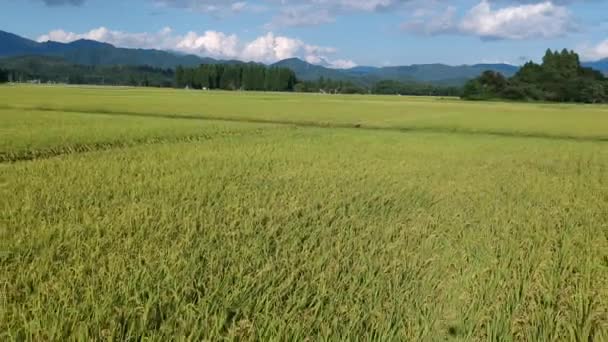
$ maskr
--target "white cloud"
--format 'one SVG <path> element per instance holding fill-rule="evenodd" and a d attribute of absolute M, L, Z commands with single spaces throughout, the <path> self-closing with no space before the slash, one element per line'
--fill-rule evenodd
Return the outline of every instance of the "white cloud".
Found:
<path fill-rule="evenodd" d="M 41 42 L 51 40 L 65 43 L 81 39 L 89 39 L 112 44 L 119 47 L 160 49 L 171 50 L 222 59 L 234 59 L 270 63 L 289 58 L 296 57 L 311 61 L 324 61 L 328 66 L 337 68 L 353 67 L 357 65 L 352 61 L 340 59 L 333 60 L 327 56 L 337 53 L 336 49 L 331 47 L 325 47 L 308 44 L 298 39 L 277 35 L 271 32 L 247 42 L 243 42 L 234 34 L 228 34 L 221 32 L 209 30 L 201 34 L 190 32 L 184 35 L 176 35 L 171 28 L 167 27 L 155 33 L 133 33 L 111 30 L 103 26 L 84 33 L 77 33 L 60 30 L 53 30 L 37 39 Z"/>
<path fill-rule="evenodd" d="M 533 4 L 525 4 L 493 10 L 489 2 L 484 0 L 467 13 L 460 25 L 461 31 L 485 38 L 496 39 L 550 38 L 563 35 L 573 30 L 571 13 L 566 7 L 555 5 L 550 1 Z"/>
<path fill-rule="evenodd" d="M 175 44 L 176 38 L 172 34 L 172 28 L 166 27 L 155 33 L 129 33 L 121 31 L 110 30 L 105 27 L 100 27 L 87 32 L 81 33 L 67 32 L 61 29 L 51 31 L 47 34 L 41 36 L 36 39 L 40 42 L 51 40 L 64 43 L 82 39 L 92 40 L 110 43 L 120 47 L 135 48 L 170 48 Z"/>
<path fill-rule="evenodd" d="M 587 44 L 579 47 L 578 50 L 581 51 L 581 55 L 584 60 L 588 60 L 593 61 L 608 58 L 608 39 L 607 39 L 595 45 L 591 45 Z"/>
<path fill-rule="evenodd" d="M 432 35 L 437 34 L 460 34 L 477 36 L 483 39 L 511 39 L 515 40 L 537 38 L 551 38 L 561 36 L 576 30 L 571 12 L 564 6 L 556 5 L 550 1 L 518 4 L 501 8 L 494 9 L 489 0 L 483 0 L 471 9 L 461 18 L 457 18 L 457 10 L 453 7 L 448 7 L 443 11 L 432 10 L 414 11 L 411 19 L 402 25 L 402 29 L 412 32 Z"/>
<path fill-rule="evenodd" d="M 354 61 L 350 60 L 338 59 L 329 62 L 329 67 L 337 69 L 348 69 L 356 67 L 357 65 Z"/>
<path fill-rule="evenodd" d="M 207 31 L 200 35 L 194 32 L 190 32 L 184 36 L 177 38 L 177 43 L 173 48 L 176 50 L 200 55 L 223 58 L 234 58 L 239 56 L 239 38 L 235 35 L 228 35 L 221 32 L 213 31 Z"/>
<path fill-rule="evenodd" d="M 269 33 L 264 36 L 259 37 L 252 41 L 246 44 L 243 51 L 243 55 L 245 59 L 258 61 L 269 62 L 283 59 L 295 56 L 300 51 L 304 44 L 302 41 L 285 37 L 276 36 L 272 33 Z"/>
<path fill-rule="evenodd" d="M 281 36 L 276 36 L 271 32 L 246 44 L 243 50 L 242 57 L 247 60 L 252 60 L 264 62 L 271 62 L 297 56 L 302 58 L 310 63 L 323 65 L 334 68 L 349 68 L 357 65 L 353 61 L 340 59 L 336 60 L 332 60 L 325 56 L 336 53 L 336 48 L 324 47 L 307 44 L 300 40 Z"/>

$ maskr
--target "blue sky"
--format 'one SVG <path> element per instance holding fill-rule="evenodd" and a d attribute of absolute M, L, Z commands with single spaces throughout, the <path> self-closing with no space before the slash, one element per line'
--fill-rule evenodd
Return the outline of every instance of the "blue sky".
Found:
<path fill-rule="evenodd" d="M 219 58 L 232 58 L 270 63 L 287 57 L 298 57 L 313 63 L 339 68 L 357 65 L 401 65 L 426 63 L 469 64 L 483 62 L 502 62 L 517 64 L 529 59 L 538 60 L 547 48 L 577 50 L 585 60 L 595 60 L 608 57 L 608 1 L 596 0 L 456 0 L 231 0 L 225 1 L 203 0 L 2 0 L 0 7 L 0 29 L 40 41 L 51 40 L 66 42 L 83 38 L 98 40 L 124 47 L 156 48 Z"/>

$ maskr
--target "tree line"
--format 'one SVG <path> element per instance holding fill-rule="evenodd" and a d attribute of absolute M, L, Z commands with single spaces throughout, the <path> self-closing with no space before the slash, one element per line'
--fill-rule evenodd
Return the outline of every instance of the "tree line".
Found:
<path fill-rule="evenodd" d="M 526 63 L 513 77 L 507 78 L 498 72 L 488 71 L 465 84 L 462 97 L 471 100 L 504 99 L 530 101 L 577 102 L 584 103 L 608 103 L 608 79 L 599 71 L 581 66 L 578 54 L 564 49 L 560 52 L 548 49 L 541 64 L 530 62 Z"/>
<path fill-rule="evenodd" d="M 335 80 L 322 77 L 313 81 L 306 81 L 298 80 L 295 74 L 291 69 L 278 67 L 269 67 L 261 64 L 250 63 L 246 64 L 205 64 L 193 68 L 177 67 L 175 73 L 175 85 L 179 88 L 236 90 L 304 92 L 315 93 L 340 94 L 372 94 L 395 95 L 444 96 L 461 96 L 461 87 L 448 87 L 417 83 L 404 83 L 396 81 L 380 81 L 371 86 L 359 85 L 349 81 Z"/>
<path fill-rule="evenodd" d="M 29 82 L 79 84 L 135 86 L 170 87 L 174 86 L 174 71 L 170 69 L 163 69 L 146 66 L 93 66 L 72 64 L 55 57 L 33 56 L 23 56 L 25 57 L 6 58 L 0 59 L 0 82 Z"/>
<path fill-rule="evenodd" d="M 10 72 L 9 70 L 1 69 L 0 67 L 0 83 L 4 83 L 9 82 L 9 76 Z"/>
<path fill-rule="evenodd" d="M 460 96 L 463 88 L 454 86 L 439 86 L 422 83 L 407 83 L 391 80 L 385 80 L 379 81 L 369 86 L 361 85 L 348 81 L 338 81 L 321 77 L 315 81 L 298 81 L 294 89 L 297 92 L 321 93 L 334 94 L 366 94 L 389 95 L 431 96 Z"/>
<path fill-rule="evenodd" d="M 71 64 L 59 58 L 50 57 L 30 56 L 0 59 L 0 82 L 28 82 L 32 81 L 75 84 L 87 84 L 190 88 L 199 89 L 248 90 L 257 91 L 286 91 L 337 94 L 368 94 L 434 96 L 460 96 L 465 99 L 474 100 L 501 99 L 531 101 L 546 101 L 600 103 L 608 103 L 608 78 L 598 71 L 581 66 L 579 56 L 573 51 L 564 50 L 560 52 L 548 49 L 541 64 L 531 62 L 527 63 L 510 79 L 498 72 L 486 71 L 476 78 L 466 83 L 464 87 L 434 85 L 419 83 L 406 83 L 390 80 L 381 80 L 370 84 L 354 83 L 350 81 L 334 80 L 321 77 L 316 80 L 298 80 L 294 72 L 287 68 L 272 67 L 254 63 L 208 64 L 192 68 L 161 69 L 147 66 L 88 66 Z"/>
<path fill-rule="evenodd" d="M 418 83 L 406 83 L 390 80 L 384 80 L 376 83 L 372 88 L 372 94 L 395 95 L 426 96 L 460 96 L 462 93 L 462 88 L 454 86 L 439 86 L 430 84 Z"/>
<path fill-rule="evenodd" d="M 367 94 L 456 96 L 460 95 L 458 87 L 444 87 L 415 83 L 404 83 L 396 81 L 380 81 L 374 84 L 356 84 L 350 81 L 336 80 L 322 77 L 312 81 L 302 81 L 297 79 L 295 74 L 291 69 L 265 66 L 261 64 L 208 64 L 193 68 L 177 67 L 174 71 L 170 69 L 163 69 L 146 66 L 88 66 L 71 64 L 54 57 L 28 56 L 0 60 L 0 82 L 27 82 L 108 85 L 154 87 L 171 87 L 199 89 L 246 90 L 257 91 L 285 91 L 336 94 Z"/>
<path fill-rule="evenodd" d="M 250 63 L 248 64 L 204 64 L 194 68 L 185 68 L 181 66 L 177 67 L 175 73 L 175 83 L 178 88 L 211 89 L 236 90 L 269 91 L 293 91 L 297 81 L 295 74 L 292 70 L 286 68 L 270 67 L 259 64 Z"/>
<path fill-rule="evenodd" d="M 369 89 L 363 86 L 357 85 L 350 81 L 334 80 L 328 78 L 320 77 L 319 79 L 312 81 L 298 81 L 294 88 L 294 92 L 315 93 L 338 94 L 364 94 L 369 93 Z"/>

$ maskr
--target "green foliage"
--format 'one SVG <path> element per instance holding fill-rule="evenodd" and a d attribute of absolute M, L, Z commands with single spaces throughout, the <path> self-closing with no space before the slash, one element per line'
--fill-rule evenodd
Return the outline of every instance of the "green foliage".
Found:
<path fill-rule="evenodd" d="M 466 83 L 463 89 L 463 97 L 472 100 L 482 100 L 496 98 L 503 96 L 506 97 L 518 96 L 518 89 L 513 89 L 509 84 L 505 77 L 501 73 L 487 70 L 483 72 L 479 77 Z"/>
<path fill-rule="evenodd" d="M 606 146 L 608 118 L 604 107 L 545 104 L 486 103 L 390 96 L 311 96 L 296 94 L 213 92 L 207 94 L 168 89 L 120 89 L 101 87 L 4 86 L 0 91 L 0 150 L 16 158 L 0 164 L 0 341 L 167 341 L 176 340 L 301 341 L 358 340 L 403 341 L 451 340 L 462 341 L 605 341 L 608 337 L 607 211 L 608 157 Z M 289 125 L 251 122 L 289 120 Z M 225 120 L 211 120 L 205 113 Z"/>
<path fill-rule="evenodd" d="M 575 52 L 564 50 L 560 52 L 547 50 L 541 65 L 530 62 L 526 63 L 513 77 L 507 80 L 498 73 L 487 71 L 479 77 L 468 82 L 463 93 L 463 98 L 475 100 L 497 98 L 504 98 L 514 100 L 535 100 L 565 102 L 602 103 L 608 101 L 608 81 L 601 72 L 581 66 L 579 57 Z"/>
<path fill-rule="evenodd" d="M 378 82 L 373 86 L 371 91 L 373 94 L 390 95 L 402 95 L 425 96 L 459 96 L 462 91 L 459 87 L 443 86 L 437 86 L 428 84 L 412 83 L 407 83 L 391 80 L 383 80 Z"/>
<path fill-rule="evenodd" d="M 321 77 L 315 81 L 304 81 L 297 83 L 295 91 L 300 92 L 315 93 L 344 94 L 365 94 L 369 92 L 369 89 L 357 85 L 349 81 L 345 81 L 328 79 Z"/>
<path fill-rule="evenodd" d="M 249 90 L 268 91 L 293 91 L 296 83 L 296 79 L 295 74 L 291 70 L 284 68 L 270 67 L 260 64 L 248 63 L 250 64 L 212 64 L 202 65 L 197 68 L 187 68 L 179 67 L 176 71 L 176 84 L 178 88 L 187 87 L 197 89 Z"/>
<path fill-rule="evenodd" d="M 298 84 L 296 91 L 311 93 L 316 93 L 320 92 L 332 94 L 365 94 L 388 95 L 403 95 L 426 96 L 459 96 L 461 92 L 460 88 L 456 87 L 448 87 L 436 86 L 428 84 L 414 83 L 403 83 L 398 81 L 388 80 L 384 80 L 377 82 L 370 88 L 360 86 L 348 81 L 338 81 L 321 77 L 316 81 L 305 81 Z"/>
<path fill-rule="evenodd" d="M 8 70 L 2 69 L 0 67 L 0 83 L 4 83 L 9 82 L 9 75 L 12 73 Z"/>
<path fill-rule="evenodd" d="M 160 69 L 147 66 L 90 66 L 70 64 L 59 58 L 33 56 L 0 59 L 0 66 L 10 70 L 9 77 L 11 81 L 20 82 L 34 81 L 44 83 L 86 84 L 97 85 L 122 85 L 139 86 L 172 87 L 175 72 L 169 69 Z"/>
<path fill-rule="evenodd" d="M 294 72 L 286 67 L 270 67 L 260 64 L 251 63 L 213 64 L 204 64 L 194 68 L 179 66 L 174 71 L 154 68 L 146 66 L 90 66 L 70 64 L 59 58 L 30 56 L 5 59 L 0 59 L 0 65 L 12 70 L 7 79 L 19 82 L 37 81 L 44 83 L 86 84 L 99 85 L 116 85 L 190 88 L 199 89 L 245 90 L 252 91 L 280 91 L 321 92 L 335 94 L 364 94 L 442 96 L 458 96 L 462 93 L 459 87 L 412 83 L 405 83 L 388 80 L 376 82 L 370 87 L 349 81 L 321 77 L 314 81 L 297 80 Z"/>

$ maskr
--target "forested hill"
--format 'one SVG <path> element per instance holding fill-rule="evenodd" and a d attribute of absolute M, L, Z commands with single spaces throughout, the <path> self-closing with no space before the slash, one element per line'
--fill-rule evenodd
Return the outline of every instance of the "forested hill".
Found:
<path fill-rule="evenodd" d="M 165 51 L 145 49 L 136 49 L 118 48 L 113 45 L 90 40 L 79 40 L 69 43 L 62 43 L 50 41 L 41 43 L 18 36 L 8 32 L 0 31 L 0 57 L 12 57 L 33 55 L 42 56 L 60 57 L 73 64 L 96 66 L 101 65 L 125 65 L 150 66 L 160 68 L 174 68 L 178 65 L 194 66 L 206 63 L 216 63 L 219 61 L 209 58 L 203 58 L 192 55 L 179 55 Z"/>
<path fill-rule="evenodd" d="M 492 71 L 487 71 L 477 78 L 467 82 L 463 90 L 463 98 L 473 100 L 498 99 L 568 102 L 601 103 L 608 103 L 608 78 L 598 70 L 581 65 L 578 54 L 564 49 L 560 52 L 548 50 L 545 55 L 541 64 L 530 62 L 526 64 L 513 76 L 508 78 L 500 73 Z"/>
<path fill-rule="evenodd" d="M 273 66 L 286 67 L 294 71 L 299 79 L 309 81 L 316 80 L 322 77 L 337 80 L 347 81 L 364 86 L 370 86 L 381 80 L 389 80 L 410 83 L 414 82 L 448 86 L 457 86 L 462 85 L 468 80 L 478 76 L 485 70 L 494 70 L 510 76 L 517 72 L 518 67 L 506 64 L 484 64 L 453 66 L 442 64 L 424 64 L 405 66 L 377 67 L 357 67 L 349 69 L 330 69 L 308 63 L 297 58 L 293 58 L 274 63 Z"/>
<path fill-rule="evenodd" d="M 601 60 L 593 62 L 586 62 L 582 63 L 582 66 L 595 69 L 596 70 L 601 71 L 603 74 L 608 75 L 608 58 L 606 58 Z"/>
<path fill-rule="evenodd" d="M 100 66 L 81 65 L 70 63 L 58 57 L 32 56 L 23 56 L 25 57 L 0 58 L 0 82 L 30 82 L 78 84 L 113 85 L 147 86 L 162 87 L 172 87 L 174 83 L 174 71 L 170 69 L 164 69 L 145 66 L 124 66 L 120 65 Z"/>

